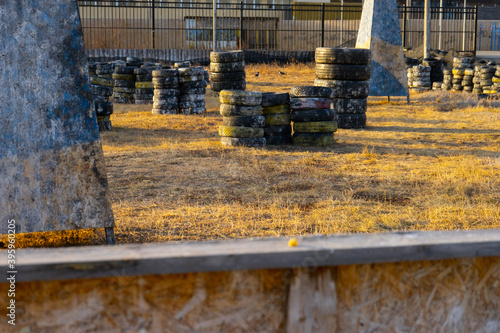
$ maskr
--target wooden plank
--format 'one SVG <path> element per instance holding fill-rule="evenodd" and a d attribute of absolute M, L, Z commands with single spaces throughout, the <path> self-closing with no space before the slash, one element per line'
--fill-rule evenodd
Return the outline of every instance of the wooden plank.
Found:
<path fill-rule="evenodd" d="M 287 328 L 286 333 L 292 333 L 312 332 L 321 333 L 337 332 L 336 314 L 337 296 L 334 268 L 324 268 L 304 269 L 296 269 L 290 287 L 288 298 Z"/>
<path fill-rule="evenodd" d="M 347 235 L 298 237 L 299 243 L 297 247 L 288 247 L 288 238 L 282 238 L 235 240 L 216 242 L 195 242 L 160 244 L 137 244 L 108 247 L 97 246 L 58 249 L 18 249 L 18 265 L 23 274 L 19 274 L 19 279 L 23 281 L 98 277 L 111 276 L 115 274 L 126 275 L 165 274 L 213 271 L 331 266 L 364 263 L 375 263 L 455 258 L 500 256 L 500 230 L 476 230 L 472 231 L 450 231 Z M 0 262 L 0 268 L 6 271 L 7 255 L 5 250 L 0 252 L 3 258 Z"/>

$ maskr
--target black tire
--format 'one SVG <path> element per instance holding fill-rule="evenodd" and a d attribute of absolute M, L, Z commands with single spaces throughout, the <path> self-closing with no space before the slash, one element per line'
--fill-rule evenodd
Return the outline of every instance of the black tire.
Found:
<path fill-rule="evenodd" d="M 186 82 L 182 83 L 181 87 L 182 89 L 195 88 L 205 88 L 207 85 L 207 81 L 205 80 L 199 80 L 201 81 Z"/>
<path fill-rule="evenodd" d="M 333 133 L 293 133 L 293 145 L 310 146 L 329 146 L 334 144 L 335 142 L 334 138 Z"/>
<path fill-rule="evenodd" d="M 240 61 L 238 62 L 231 62 L 221 63 L 211 62 L 209 67 L 209 71 L 213 73 L 222 73 L 233 72 L 244 71 L 245 69 L 245 63 L 244 61 Z"/>
<path fill-rule="evenodd" d="M 310 98 L 290 98 L 290 106 L 291 110 L 299 110 L 320 109 L 331 109 L 331 98 L 315 97 Z"/>
<path fill-rule="evenodd" d="M 456 91 L 461 91 L 463 90 L 463 86 L 460 84 L 453 84 L 452 87 L 453 90 Z"/>
<path fill-rule="evenodd" d="M 185 83 L 196 82 L 201 81 L 205 81 L 205 77 L 204 74 L 200 74 L 198 75 L 180 76 L 179 77 L 179 82 L 181 85 Z"/>
<path fill-rule="evenodd" d="M 180 109 L 180 113 L 187 114 L 185 115 L 192 114 L 201 114 L 206 112 L 206 108 L 204 107 L 199 107 L 197 108 L 188 108 Z"/>
<path fill-rule="evenodd" d="M 113 73 L 113 69 L 111 68 L 109 69 L 96 69 L 95 73 L 100 76 L 103 75 L 111 75 Z"/>
<path fill-rule="evenodd" d="M 150 100 L 152 101 L 154 96 L 153 94 L 134 94 L 133 96 L 135 100 Z"/>
<path fill-rule="evenodd" d="M 150 67 L 148 68 L 146 67 L 141 67 L 143 68 L 138 68 L 134 69 L 133 73 L 137 76 L 141 76 L 150 75 L 152 76 L 152 71 L 158 68 L 154 68 Z"/>
<path fill-rule="evenodd" d="M 241 116 L 239 117 L 223 117 L 223 125 L 228 126 L 237 126 L 248 127 L 263 128 L 265 125 L 265 120 L 266 120 L 264 116 Z"/>
<path fill-rule="evenodd" d="M 174 77 L 178 77 L 178 70 L 176 69 L 161 69 L 159 70 L 153 70 L 152 73 L 153 78 L 159 78 Z"/>
<path fill-rule="evenodd" d="M 136 81 L 141 82 L 151 82 L 153 77 L 152 74 L 147 74 L 145 75 L 136 75 Z"/>
<path fill-rule="evenodd" d="M 292 122 L 305 122 L 326 121 L 330 121 L 335 120 L 335 113 L 333 109 L 311 109 L 313 110 L 292 111 L 290 118 Z"/>
<path fill-rule="evenodd" d="M 178 103 L 179 101 L 179 100 L 178 96 L 153 96 L 153 101 L 158 103 L 159 104 Z"/>
<path fill-rule="evenodd" d="M 204 94 L 206 93 L 206 89 L 205 87 L 199 88 L 187 88 L 181 87 L 180 90 L 180 94 Z"/>
<path fill-rule="evenodd" d="M 134 103 L 138 105 L 146 105 L 153 104 L 153 101 L 150 99 L 142 99 L 134 98 Z"/>
<path fill-rule="evenodd" d="M 313 82 L 315 86 L 329 87 L 333 88 L 332 98 L 355 98 L 359 99 L 368 97 L 369 93 L 369 81 L 358 81 L 336 80 L 329 80 L 317 79 Z"/>
<path fill-rule="evenodd" d="M 108 102 L 104 103 L 95 103 L 94 106 L 96 114 L 96 116 L 108 116 L 112 114 L 113 114 L 113 105 L 111 102 Z"/>
<path fill-rule="evenodd" d="M 154 89 L 140 89 L 136 88 L 135 91 L 136 94 L 152 94 L 154 93 Z"/>
<path fill-rule="evenodd" d="M 362 113 L 363 114 L 342 114 L 338 113 L 337 115 L 336 113 L 336 118 L 338 126 L 338 128 L 347 129 L 357 129 L 366 128 L 366 118 L 367 120 L 366 114 Z"/>
<path fill-rule="evenodd" d="M 94 103 L 107 103 L 109 100 L 109 96 L 104 96 L 94 95 L 93 98 Z"/>
<path fill-rule="evenodd" d="M 461 84 L 461 83 L 463 80 L 464 79 L 453 78 L 451 82 L 453 84 Z"/>
<path fill-rule="evenodd" d="M 284 105 L 289 104 L 289 99 L 290 97 L 288 93 L 280 93 L 269 92 L 265 93 L 262 93 L 262 106 L 265 107 Z"/>
<path fill-rule="evenodd" d="M 316 68 L 315 72 L 318 79 L 342 80 L 361 81 L 370 79 L 371 73 L 371 67 L 368 65 L 350 65 L 328 64 L 316 64 Z"/>
<path fill-rule="evenodd" d="M 203 94 L 183 94 L 179 95 L 179 100 L 180 102 L 195 101 L 205 101 L 205 95 Z"/>
<path fill-rule="evenodd" d="M 482 87 L 483 86 L 491 86 L 493 83 L 491 79 L 489 80 L 481 79 L 480 83 Z"/>
<path fill-rule="evenodd" d="M 244 71 L 239 71 L 239 72 L 219 73 L 210 73 L 210 80 L 213 82 L 234 81 L 241 81 L 245 80 L 246 76 Z"/>
<path fill-rule="evenodd" d="M 264 127 L 264 136 L 279 136 L 290 135 L 292 131 L 292 126 L 290 125 L 272 125 Z"/>
<path fill-rule="evenodd" d="M 333 99 L 332 102 L 335 113 L 354 113 L 358 114 L 362 113 L 366 113 L 367 107 L 367 100 L 365 99 Z"/>
<path fill-rule="evenodd" d="M 371 57 L 371 51 L 368 49 L 342 48 L 335 48 L 317 47 L 315 53 L 315 59 L 316 63 L 321 64 L 343 64 L 362 65 L 366 65 L 370 63 Z"/>
<path fill-rule="evenodd" d="M 262 108 L 260 105 L 252 106 L 246 106 L 226 104 L 221 104 L 220 107 L 220 112 L 222 116 L 227 117 L 251 116 L 258 116 L 262 115 Z"/>
<path fill-rule="evenodd" d="M 205 101 L 188 101 L 184 102 L 179 102 L 179 108 L 183 109 L 188 108 L 204 108 L 205 106 Z"/>
<path fill-rule="evenodd" d="M 223 90 L 245 90 L 246 88 L 246 82 L 244 81 L 227 81 L 223 82 L 210 82 L 210 86 L 212 91 L 219 92 Z"/>
<path fill-rule="evenodd" d="M 489 80 L 493 78 L 494 74 L 495 73 L 482 73 L 480 76 L 481 79 Z"/>
<path fill-rule="evenodd" d="M 495 67 L 482 67 L 480 73 L 483 74 L 491 73 L 495 73 L 496 69 Z"/>
<path fill-rule="evenodd" d="M 244 59 L 244 54 L 242 50 L 238 50 L 234 51 L 216 51 L 210 52 L 210 62 L 219 63 L 238 62 L 242 62 Z"/>
<path fill-rule="evenodd" d="M 290 92 L 290 96 L 291 98 L 310 97 L 321 97 L 332 98 L 333 93 L 333 89 L 329 87 L 309 86 L 296 86 L 291 88 Z"/>
<path fill-rule="evenodd" d="M 180 94 L 180 90 L 178 89 L 154 89 L 154 96 L 160 97 L 163 96 L 177 96 Z"/>
<path fill-rule="evenodd" d="M 129 74 L 134 75 L 134 70 L 138 67 L 126 66 L 116 66 L 114 69 L 114 73 L 119 74 Z"/>
<path fill-rule="evenodd" d="M 157 102 L 153 101 L 153 108 L 158 109 L 178 109 L 179 107 L 179 103 L 171 102 Z"/>
<path fill-rule="evenodd" d="M 264 137 L 260 138 L 241 138 L 225 137 L 221 137 L 221 142 L 223 146 L 237 146 L 254 147 L 259 148 L 257 147 L 262 147 L 266 146 L 266 140 Z"/>
<path fill-rule="evenodd" d="M 469 81 L 473 82 L 472 81 L 474 77 L 475 76 L 468 75 L 464 75 L 463 80 L 464 81 Z"/>
<path fill-rule="evenodd" d="M 264 137 L 266 140 L 267 145 L 284 145 L 291 144 L 292 142 L 292 136 L 290 135 L 274 135 L 270 136 L 264 136 Z"/>
<path fill-rule="evenodd" d="M 111 87 L 100 86 L 96 85 L 92 85 L 91 87 L 93 95 L 107 96 L 111 96 L 113 92 L 113 88 Z"/>

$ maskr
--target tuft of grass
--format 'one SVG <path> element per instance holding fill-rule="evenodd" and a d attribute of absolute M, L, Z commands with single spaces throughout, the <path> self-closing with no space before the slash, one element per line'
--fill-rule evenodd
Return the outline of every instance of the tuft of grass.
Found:
<path fill-rule="evenodd" d="M 335 134 L 337 144 L 331 147 L 306 147 L 226 148 L 221 146 L 216 128 L 222 123 L 216 96 L 207 94 L 208 113 L 198 116 L 173 115 L 163 116 L 152 115 L 148 106 L 115 105 L 115 112 L 111 117 L 114 129 L 101 135 L 116 226 L 117 243 L 135 243 L 339 233 L 380 232 L 391 230 L 436 230 L 500 228 L 500 101 L 478 100 L 473 94 L 440 92 L 412 95 L 412 104 L 406 105 L 406 98 L 369 98 L 368 125 L 365 130 L 338 130 Z M 247 70 L 248 90 L 265 91 L 287 91 L 292 85 L 311 85 L 314 78 L 314 64 L 291 64 L 287 65 L 248 65 Z M 27 247 L 104 244 L 104 231 L 83 230 L 22 235 L 18 239 L 18 245 Z M 278 70 L 285 72 L 284 76 L 276 75 Z M 259 70 L 260 77 L 253 76 Z"/>

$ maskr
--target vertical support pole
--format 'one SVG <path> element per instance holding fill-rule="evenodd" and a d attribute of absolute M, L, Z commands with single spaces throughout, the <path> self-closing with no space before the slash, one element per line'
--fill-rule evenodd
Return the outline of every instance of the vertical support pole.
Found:
<path fill-rule="evenodd" d="M 403 6 L 404 10 L 403 17 L 403 44 L 402 42 L 404 49 L 407 46 L 406 41 L 406 31 L 407 13 L 407 6 L 405 3 Z"/>
<path fill-rule="evenodd" d="M 494 50 L 493 49 L 493 23 L 491 27 L 490 40 L 490 51 Z"/>
<path fill-rule="evenodd" d="M 155 0 L 151 0 L 151 31 L 152 45 L 152 49 L 155 49 Z"/>
<path fill-rule="evenodd" d="M 443 0 L 440 0 L 439 17 L 439 42 L 438 46 L 439 50 L 443 50 L 442 45 L 442 31 L 443 13 Z"/>
<path fill-rule="evenodd" d="M 217 0 L 213 0 L 213 50 L 215 53 L 216 49 L 217 38 L 216 35 L 216 22 L 217 12 L 216 14 L 217 6 Z"/>
<path fill-rule="evenodd" d="M 424 22 L 424 59 L 430 57 L 430 32 L 431 28 L 430 11 L 430 0 L 425 0 Z"/>
<path fill-rule="evenodd" d="M 478 14 L 478 7 L 476 4 L 474 14 L 474 30 L 473 43 L 473 47 L 474 57 L 476 56 L 477 50 L 477 36 Z"/>
<path fill-rule="evenodd" d="M 243 49 L 242 43 L 243 25 L 243 1 L 240 1 L 240 19 L 239 23 L 240 25 L 239 30 L 240 28 L 240 32 L 239 45 L 240 43 L 239 49 Z"/>
<path fill-rule="evenodd" d="M 115 245 L 116 243 L 115 237 L 114 234 L 114 228 L 112 227 L 107 227 L 105 228 L 105 232 L 106 240 L 108 245 Z"/>
<path fill-rule="evenodd" d="M 463 51 L 466 51 L 465 42 L 466 44 L 466 16 L 467 18 L 466 6 L 467 0 L 464 0 L 463 18 L 463 39 L 462 43 L 463 47 Z"/>
<path fill-rule="evenodd" d="M 344 31 L 343 27 L 344 13 L 344 0 L 341 0 L 341 29 L 340 40 L 341 46 L 343 43 L 343 35 Z"/>
<path fill-rule="evenodd" d="M 325 5 L 326 4 L 322 3 L 321 22 L 321 47 L 324 47 L 324 42 L 325 24 Z"/>

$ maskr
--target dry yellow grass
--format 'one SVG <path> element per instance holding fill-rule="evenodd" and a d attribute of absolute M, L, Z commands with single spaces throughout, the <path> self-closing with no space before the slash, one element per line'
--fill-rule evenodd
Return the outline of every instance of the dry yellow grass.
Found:
<path fill-rule="evenodd" d="M 153 116 L 147 106 L 116 105 L 112 120 L 114 131 L 101 134 L 116 225 L 115 230 L 119 243 L 152 242 L 335 233 L 378 232 L 392 230 L 436 230 L 498 228 L 500 222 L 500 102 L 488 100 L 478 101 L 474 95 L 462 93 L 431 92 L 413 96 L 411 106 L 402 97 L 389 104 L 384 98 L 369 98 L 367 130 L 339 130 L 336 134 L 337 145 L 325 148 L 313 147 L 222 148 L 217 132 L 218 125 L 222 123 L 216 98 L 207 94 L 208 113 L 201 116 Z M 247 69 L 248 90 L 269 91 L 286 91 L 293 85 L 311 85 L 314 78 L 314 64 L 293 64 L 288 66 L 250 65 Z M 40 233 L 18 237 L 21 246 L 54 246 L 104 244 L 103 231 L 84 230 L 53 233 Z M 278 68 L 288 74 L 284 76 L 277 75 Z"/>

